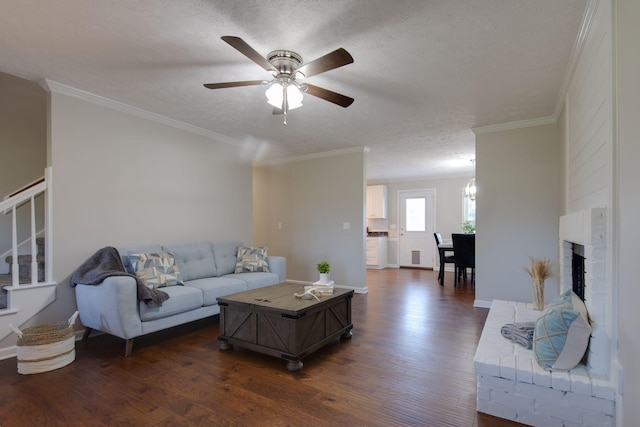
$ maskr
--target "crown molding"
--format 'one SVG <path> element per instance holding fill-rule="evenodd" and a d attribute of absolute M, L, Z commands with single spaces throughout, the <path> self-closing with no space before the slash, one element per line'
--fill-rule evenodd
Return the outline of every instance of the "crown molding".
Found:
<path fill-rule="evenodd" d="M 48 92 L 65 95 L 121 112 L 149 120 L 174 128 L 182 130 L 214 140 L 237 146 L 241 146 L 241 141 L 237 139 L 192 125 L 173 119 L 117 101 L 50 80 L 44 79 L 39 82 L 40 86 Z"/>
<path fill-rule="evenodd" d="M 358 147 L 353 147 L 322 152 L 285 158 L 269 160 L 254 163 L 255 166 L 268 166 L 302 161 L 344 155 L 358 153 L 367 153 L 371 150 L 366 146 L 356 146 Z"/>
<path fill-rule="evenodd" d="M 586 39 L 592 27 L 595 17 L 595 13 L 599 7 L 600 0 L 588 0 L 579 30 L 578 35 L 574 43 L 563 79 L 562 85 L 557 97 L 554 114 L 554 118 L 558 119 L 563 111 L 566 97 L 570 83 L 582 53 Z"/>
<path fill-rule="evenodd" d="M 491 125 L 473 128 L 471 130 L 475 135 L 502 131 L 535 126 L 551 124 L 556 123 L 557 119 L 552 116 L 544 117 L 511 122 L 505 123 L 503 124 Z"/>
<path fill-rule="evenodd" d="M 533 126 L 555 123 L 558 119 L 564 108 L 565 99 L 567 94 L 570 83 L 584 48 L 585 42 L 591 29 L 600 0 L 588 0 L 578 34 L 573 46 L 560 90 L 557 95 L 556 104 L 553 116 L 513 122 L 503 124 L 478 127 L 470 129 L 477 135 L 480 134 Z"/>

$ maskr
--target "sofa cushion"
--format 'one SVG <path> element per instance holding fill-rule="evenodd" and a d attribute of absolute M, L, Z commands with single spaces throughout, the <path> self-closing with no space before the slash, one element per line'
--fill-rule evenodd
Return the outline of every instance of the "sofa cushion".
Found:
<path fill-rule="evenodd" d="M 587 348 L 591 331 L 584 304 L 577 296 L 573 297 L 571 290 L 551 302 L 542 312 L 535 324 L 533 350 L 536 360 L 541 367 L 548 370 L 571 370 L 580 362 Z"/>
<path fill-rule="evenodd" d="M 237 253 L 236 264 L 234 273 L 255 272 L 270 272 L 267 257 L 268 255 L 268 246 L 262 247 L 252 247 L 238 246 Z"/>
<path fill-rule="evenodd" d="M 174 255 L 179 269 L 185 282 L 191 280 L 207 277 L 216 277 L 217 271 L 213 251 L 209 242 L 205 241 L 163 246 L 164 250 L 171 251 Z"/>
<path fill-rule="evenodd" d="M 266 286 L 280 283 L 279 275 L 275 273 L 259 272 L 248 272 L 245 273 L 234 275 L 243 280 L 247 283 L 247 289 L 249 290 Z"/>
<path fill-rule="evenodd" d="M 221 276 L 234 273 L 237 259 L 237 250 L 239 246 L 243 246 L 243 243 L 238 241 L 231 241 L 233 242 L 211 243 L 214 253 L 218 276 Z"/>
<path fill-rule="evenodd" d="M 158 244 L 151 244 L 149 245 L 144 245 L 131 247 L 121 248 L 117 248 L 125 268 L 127 272 L 131 274 L 135 274 L 133 267 L 130 262 L 128 256 L 129 253 L 155 253 L 163 251 L 162 246 Z"/>
<path fill-rule="evenodd" d="M 175 263 L 174 256 L 169 252 L 151 252 L 133 253 L 129 252 L 128 258 L 135 275 L 149 288 L 154 289 L 177 285 L 182 285 L 182 278 L 179 270 Z"/>
<path fill-rule="evenodd" d="M 143 322 L 162 318 L 189 311 L 202 307 L 203 301 L 203 297 L 202 292 L 198 289 L 186 286 L 171 286 L 173 287 L 163 288 L 163 291 L 169 294 L 169 299 L 164 302 L 161 307 L 152 307 L 142 302 L 139 303 L 140 318 Z"/>
<path fill-rule="evenodd" d="M 217 304 L 217 298 L 239 292 L 247 291 L 247 284 L 244 280 L 231 276 L 224 276 L 222 277 L 214 277 L 198 279 L 187 282 L 187 286 L 200 289 L 203 294 L 203 305 L 206 306 Z"/>

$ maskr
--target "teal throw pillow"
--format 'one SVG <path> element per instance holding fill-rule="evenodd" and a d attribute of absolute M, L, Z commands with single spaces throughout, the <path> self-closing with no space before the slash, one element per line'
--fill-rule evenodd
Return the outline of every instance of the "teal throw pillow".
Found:
<path fill-rule="evenodd" d="M 533 348 L 536 360 L 540 366 L 547 370 L 571 370 L 580 362 L 587 348 L 591 332 L 586 310 L 583 303 L 571 290 L 551 302 L 542 312 L 535 324 Z"/>

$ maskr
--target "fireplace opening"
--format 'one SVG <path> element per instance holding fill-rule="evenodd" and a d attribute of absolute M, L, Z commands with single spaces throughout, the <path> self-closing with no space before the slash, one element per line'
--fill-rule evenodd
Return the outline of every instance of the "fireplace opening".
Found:
<path fill-rule="evenodd" d="M 584 301 L 585 295 L 585 282 L 584 278 L 585 274 L 585 267 L 584 246 L 576 244 L 573 244 L 572 257 L 572 288 L 574 293 L 578 296 Z"/>

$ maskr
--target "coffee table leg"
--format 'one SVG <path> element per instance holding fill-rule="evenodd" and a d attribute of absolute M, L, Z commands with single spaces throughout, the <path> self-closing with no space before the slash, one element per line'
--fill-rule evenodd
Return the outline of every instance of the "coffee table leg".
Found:
<path fill-rule="evenodd" d="M 299 370 L 303 368 L 303 363 L 302 361 L 298 359 L 299 360 L 289 360 L 287 363 L 286 367 L 288 371 L 294 372 Z"/>
<path fill-rule="evenodd" d="M 226 342 L 222 341 L 220 341 L 219 344 L 219 349 L 222 350 L 228 350 L 233 348 L 233 345 L 230 344 Z"/>
<path fill-rule="evenodd" d="M 344 339 L 351 339 L 353 335 L 351 329 L 347 331 L 339 338 Z"/>

